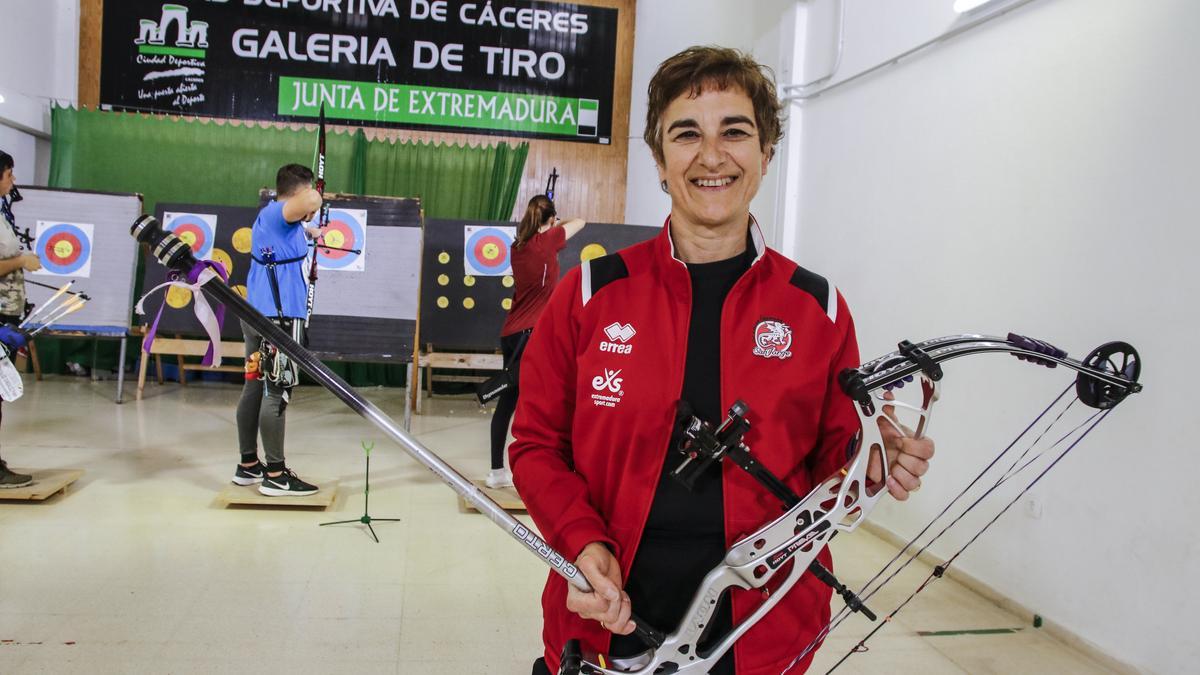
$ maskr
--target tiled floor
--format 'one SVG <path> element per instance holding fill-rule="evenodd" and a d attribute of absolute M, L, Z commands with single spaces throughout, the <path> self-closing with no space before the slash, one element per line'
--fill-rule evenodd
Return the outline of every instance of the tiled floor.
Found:
<path fill-rule="evenodd" d="M 41 504 L 0 502 L 0 673 L 394 673 L 430 675 L 521 674 L 540 651 L 539 594 L 547 569 L 484 518 L 458 512 L 455 494 L 331 396 L 314 386 L 297 390 L 288 418 L 288 462 L 302 475 L 338 477 L 343 490 L 331 511 L 219 508 L 213 503 L 235 465 L 234 407 L 239 390 L 231 385 L 149 386 L 146 401 L 112 404 L 113 384 L 63 378 L 28 384 L 24 399 L 4 406 L 2 454 L 16 468 L 85 468 L 84 478 L 65 495 Z M 849 673 L 1100 673 L 1106 670 L 947 579 L 925 593 L 838 672 Z M 418 438 L 470 478 L 485 472 L 488 415 L 471 400 L 438 398 L 413 423 Z M 891 557 L 891 547 L 861 531 L 835 543 L 840 573 L 852 581 L 866 580 L 873 560 Z M 371 515 L 402 518 L 402 522 L 375 524 L 383 543 L 377 544 L 357 525 L 319 528 L 318 523 L 361 515 L 361 443 L 373 440 Z M 823 672 L 862 635 L 844 630 L 828 639 L 811 672 Z M 362 393 L 400 420 L 402 390 L 366 389 Z M 995 635 L 919 636 L 916 631 L 958 631 L 1021 627 L 1019 632 Z"/>

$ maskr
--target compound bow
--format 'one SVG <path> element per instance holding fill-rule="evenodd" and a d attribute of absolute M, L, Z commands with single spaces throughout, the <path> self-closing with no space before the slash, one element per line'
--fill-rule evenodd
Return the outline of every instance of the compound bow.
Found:
<path fill-rule="evenodd" d="M 888 464 L 879 422 L 920 438 L 925 434 L 943 374 L 941 362 L 973 354 L 999 352 L 1052 368 L 1061 365 L 1077 372 L 1076 380 L 1016 440 L 1020 439 L 1074 388 L 1077 400 L 1097 411 L 1056 443 L 1068 446 L 984 527 L 850 652 L 863 651 L 863 644 L 934 578 L 940 577 L 956 557 L 1088 434 L 1125 396 L 1139 391 L 1140 360 L 1135 349 L 1125 342 L 1110 342 L 1094 350 L 1081 362 L 1045 342 L 1011 334 L 1006 338 L 971 335 L 948 336 L 919 343 L 901 342 L 898 350 L 840 374 L 839 385 L 856 403 L 862 429 L 850 443 L 846 467 L 800 499 L 756 461 L 740 439 L 750 425 L 744 418 L 748 408 L 739 401 L 715 431 L 695 418 L 686 427 L 688 457 L 675 476 L 686 483 L 707 465 L 727 457 L 745 469 L 789 507 L 783 515 L 731 546 L 723 561 L 707 574 L 677 629 L 639 655 L 615 659 L 601 654 L 583 653 L 577 640 L 566 643 L 559 675 L 617 675 L 623 673 L 705 673 L 809 571 L 822 575 L 816 558 L 836 533 L 857 530 L 886 491 Z M 701 640 L 718 609 L 720 596 L 730 589 L 760 589 L 782 572 L 783 578 L 757 608 L 720 640 L 701 649 Z M 857 594 L 849 591 L 832 577 L 821 579 L 844 596 L 848 604 L 827 624 L 784 672 L 807 658 L 831 630 L 857 610 L 869 614 L 864 605 L 899 569 L 879 582 L 890 567 L 932 527 L 932 522 Z M 919 403 L 913 404 L 893 399 L 893 391 L 919 376 Z M 1026 451 L 994 486 L 970 506 L 974 505 L 1033 462 Z M 1016 439 L 939 514 L 938 519 L 1014 447 Z M 897 409 L 917 416 L 914 430 L 908 433 L 896 418 Z M 873 454 L 882 470 L 877 481 L 867 476 Z M 918 554 L 960 519 L 961 515 L 919 550 Z"/>

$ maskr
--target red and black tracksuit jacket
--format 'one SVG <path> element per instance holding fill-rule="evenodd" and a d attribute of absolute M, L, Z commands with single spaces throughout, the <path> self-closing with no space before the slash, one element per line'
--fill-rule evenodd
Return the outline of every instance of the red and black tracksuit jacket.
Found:
<path fill-rule="evenodd" d="M 683 379 L 691 305 L 691 281 L 685 264 L 675 257 L 668 221 L 657 238 L 584 264 L 565 275 L 534 330 L 524 356 L 510 458 L 516 486 L 545 540 L 572 561 L 589 542 L 598 541 L 609 544 L 627 575 L 635 557 L 665 459 Z M 839 388 L 835 377 L 842 369 L 860 364 L 852 319 L 843 299 L 830 283 L 766 247 L 755 223 L 749 230 L 758 257 L 728 293 L 721 314 L 720 396 L 723 410 L 740 398 L 749 405 L 751 428 L 744 439 L 758 460 L 801 495 L 845 465 L 847 445 L 860 426 L 851 400 Z M 734 646 L 739 675 L 777 675 L 811 640 L 828 620 L 830 589 L 808 575 Z M 780 502 L 745 472 L 728 462 L 721 467 L 727 547 L 780 515 Z M 551 571 L 543 595 L 545 657 L 552 673 L 556 671 L 562 646 L 567 639 L 580 638 L 585 648 L 607 653 L 611 635 L 595 621 L 584 620 L 566 609 L 567 582 Z M 741 622 L 762 600 L 762 591 L 732 590 L 734 623 Z M 654 626 L 670 633 L 676 626 Z M 828 551 L 820 556 L 829 566 Z"/>

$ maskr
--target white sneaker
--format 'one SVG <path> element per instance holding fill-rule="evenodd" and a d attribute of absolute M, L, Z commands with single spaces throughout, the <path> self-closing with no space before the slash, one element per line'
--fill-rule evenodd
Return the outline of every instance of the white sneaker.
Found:
<path fill-rule="evenodd" d="M 488 487 L 494 489 L 513 487 L 512 476 L 511 472 L 506 468 L 490 470 L 485 482 Z"/>

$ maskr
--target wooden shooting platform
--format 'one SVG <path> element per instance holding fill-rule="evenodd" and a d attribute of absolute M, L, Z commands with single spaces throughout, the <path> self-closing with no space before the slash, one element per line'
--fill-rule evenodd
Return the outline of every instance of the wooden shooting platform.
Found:
<path fill-rule="evenodd" d="M 84 470 L 78 469 L 49 469 L 40 471 L 31 471 L 34 480 L 33 484 L 22 488 L 0 489 L 0 502 L 7 501 L 44 501 L 59 493 L 65 493 L 66 489 L 84 474 Z M 20 469 L 12 469 L 19 473 Z"/>
<path fill-rule="evenodd" d="M 485 480 L 474 480 L 473 483 L 502 508 L 507 511 L 526 511 L 525 505 L 514 487 L 495 489 L 487 487 Z M 458 505 L 460 513 L 477 513 L 476 508 L 459 495 L 458 500 Z"/>
<path fill-rule="evenodd" d="M 154 356 L 157 380 L 160 385 L 164 383 L 162 364 L 162 355 L 176 356 L 182 386 L 187 386 L 186 371 L 244 372 L 244 343 L 236 341 L 224 341 L 220 343 L 221 355 L 223 359 L 235 359 L 239 365 L 224 365 L 217 367 L 208 367 L 195 363 L 185 363 L 184 356 L 203 357 L 208 348 L 209 341 L 201 339 L 165 338 L 156 336 L 151 346 L 149 354 L 142 354 L 138 377 L 136 400 L 142 400 L 150 355 Z"/>
<path fill-rule="evenodd" d="M 244 486 L 228 483 L 216 498 L 215 504 L 221 508 L 238 507 L 299 507 L 319 509 L 327 509 L 334 504 L 338 496 L 338 480 L 316 480 L 310 482 L 320 488 L 316 494 L 305 496 L 267 496 L 259 493 L 257 485 Z"/>

